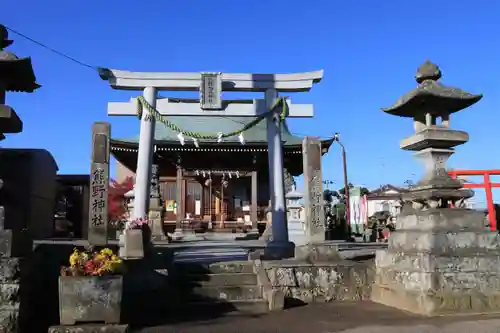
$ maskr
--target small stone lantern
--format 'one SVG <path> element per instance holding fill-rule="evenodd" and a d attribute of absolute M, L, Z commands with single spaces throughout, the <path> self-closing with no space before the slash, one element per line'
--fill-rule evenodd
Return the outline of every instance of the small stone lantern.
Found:
<path fill-rule="evenodd" d="M 287 205 L 288 231 L 290 240 L 297 246 L 307 244 L 306 229 L 305 220 L 303 217 L 304 207 L 299 201 L 303 199 L 304 195 L 296 190 L 294 186 L 290 192 L 286 194 Z"/>
<path fill-rule="evenodd" d="M 135 191 L 134 193 L 135 185 L 134 188 L 125 193 L 124 196 L 126 199 L 127 204 L 127 208 L 129 216 L 132 216 L 133 212 L 135 196 Z"/>

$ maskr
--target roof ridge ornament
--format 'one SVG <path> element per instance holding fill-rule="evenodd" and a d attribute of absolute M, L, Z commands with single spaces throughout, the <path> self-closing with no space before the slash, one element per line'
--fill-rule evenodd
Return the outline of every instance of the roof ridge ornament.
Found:
<path fill-rule="evenodd" d="M 439 67 L 428 59 L 417 69 L 417 73 L 415 74 L 415 78 L 418 83 L 421 84 L 426 80 L 437 81 L 442 77 L 442 73 Z"/>

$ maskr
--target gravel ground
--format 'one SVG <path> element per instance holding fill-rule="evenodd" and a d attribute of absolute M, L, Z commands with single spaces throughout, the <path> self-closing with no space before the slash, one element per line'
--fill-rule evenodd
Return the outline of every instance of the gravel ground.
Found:
<path fill-rule="evenodd" d="M 438 332 L 451 333 L 500 333 L 500 314 L 492 315 L 449 316 L 429 318 L 422 317 L 410 314 L 367 301 L 362 302 L 336 302 L 320 304 L 311 304 L 257 317 L 237 317 L 231 316 L 215 318 L 207 320 L 194 320 L 168 325 L 145 328 L 133 331 L 143 333 L 237 333 L 331 333 L 335 332 L 352 333 L 430 333 Z"/>

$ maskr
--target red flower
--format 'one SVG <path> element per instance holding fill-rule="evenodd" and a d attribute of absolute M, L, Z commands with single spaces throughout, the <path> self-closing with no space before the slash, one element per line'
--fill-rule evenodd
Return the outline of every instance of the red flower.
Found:
<path fill-rule="evenodd" d="M 87 274 L 92 274 L 95 269 L 95 266 L 92 260 L 89 260 L 85 263 L 84 268 L 84 272 Z"/>

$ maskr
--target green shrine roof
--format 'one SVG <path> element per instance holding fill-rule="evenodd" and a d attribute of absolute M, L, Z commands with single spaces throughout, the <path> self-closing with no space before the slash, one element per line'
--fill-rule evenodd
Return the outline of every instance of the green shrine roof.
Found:
<path fill-rule="evenodd" d="M 218 132 L 228 133 L 239 129 L 256 119 L 253 117 L 239 117 L 235 116 L 229 117 L 201 116 L 169 116 L 168 120 L 180 128 L 185 131 L 217 135 Z M 266 118 L 258 124 L 243 133 L 244 138 L 246 143 L 261 144 L 267 143 L 267 127 Z M 160 144 L 162 143 L 169 144 L 179 144 L 178 133 L 157 121 L 155 131 L 155 141 Z M 301 146 L 303 138 L 290 133 L 285 119 L 282 125 L 282 136 L 285 146 Z M 121 138 L 111 140 L 115 143 L 128 143 L 137 144 L 140 136 L 136 136 L 131 138 Z M 230 144 L 241 144 L 237 135 L 223 139 L 223 143 Z M 212 143 L 217 144 L 217 139 L 200 139 L 199 143 Z M 190 144 L 191 139 L 185 135 L 186 144 Z"/>

